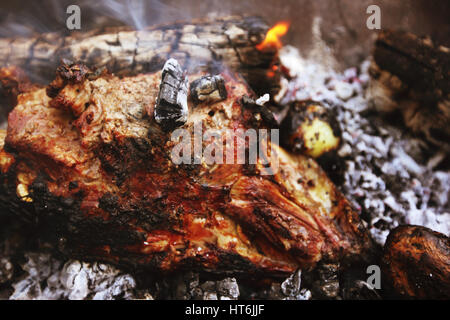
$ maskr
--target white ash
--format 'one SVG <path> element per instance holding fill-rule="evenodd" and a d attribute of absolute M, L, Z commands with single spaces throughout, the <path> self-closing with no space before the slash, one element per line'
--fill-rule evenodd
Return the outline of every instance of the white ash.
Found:
<path fill-rule="evenodd" d="M 47 253 L 34 253 L 25 253 L 26 262 L 21 266 L 25 274 L 12 285 L 14 291 L 10 297 L 13 300 L 43 300 L 68 299 L 72 300 L 91 299 L 95 300 L 128 299 L 135 298 L 134 291 L 136 284 L 135 280 L 131 275 L 122 273 L 120 270 L 110 265 L 99 263 L 91 263 L 81 262 L 77 260 L 69 260 L 64 264 L 60 261 Z"/>
<path fill-rule="evenodd" d="M 195 272 L 181 272 L 171 277 L 164 277 L 160 280 L 155 281 L 145 289 L 137 290 L 137 277 L 125 273 L 113 266 L 97 262 L 89 263 L 76 260 L 69 260 L 65 263 L 48 253 L 36 252 L 29 252 L 24 254 L 27 261 L 20 266 L 24 274 L 14 280 L 12 284 L 13 291 L 9 298 L 13 300 L 50 300 L 63 299 L 78 300 L 147 299 L 210 300 L 265 299 L 308 300 L 312 298 L 311 292 L 307 289 L 301 287 L 301 271 L 299 270 L 282 282 L 275 282 L 267 289 L 257 290 L 238 284 L 236 278 L 229 277 L 219 280 L 202 280 L 200 274 Z M 242 296 L 241 290 L 246 291 Z"/>
<path fill-rule="evenodd" d="M 366 60 L 359 68 L 351 68 L 340 74 L 315 62 L 313 58 L 303 59 L 297 49 L 288 46 L 283 48 L 280 57 L 283 63 L 289 70 L 293 80 L 288 83 L 285 96 L 281 100 L 282 105 L 294 100 L 305 100 L 310 99 L 324 102 L 337 111 L 337 118 L 342 130 L 342 145 L 337 154 L 345 159 L 346 165 L 343 185 L 339 186 L 347 197 L 351 200 L 367 222 L 372 235 L 379 244 L 383 245 L 390 230 L 404 223 L 424 226 L 447 235 L 450 233 L 450 208 L 448 202 L 450 191 L 450 173 L 434 169 L 445 156 L 442 150 L 435 150 L 435 155 L 427 159 L 423 154 L 427 147 L 425 143 L 409 134 L 400 124 L 396 126 L 390 125 L 373 115 L 369 115 L 370 104 L 366 96 L 366 88 L 369 81 L 368 69 L 370 62 Z"/>
<path fill-rule="evenodd" d="M 249 299 L 265 299 L 310 300 L 312 296 L 310 291 L 301 287 L 301 271 L 299 270 L 282 282 L 273 282 L 269 288 L 256 290 L 254 287 L 248 287 L 244 284 L 239 282 L 234 278 L 227 277 L 221 280 L 206 280 L 202 281 L 200 273 L 190 272 L 181 273 L 170 279 L 164 279 L 156 283 L 156 289 L 154 293 L 157 298 L 185 300 L 191 299 L 196 300 L 226 300 Z"/>
<path fill-rule="evenodd" d="M 241 285 L 241 287 L 245 293 L 243 296 L 244 299 L 252 299 L 285 300 L 309 300 L 313 298 L 311 291 L 306 288 L 302 288 L 301 277 L 302 273 L 300 269 L 299 269 L 282 282 L 272 282 L 269 288 L 258 290 L 253 289 L 255 288 L 247 288 Z"/>
<path fill-rule="evenodd" d="M 311 292 L 307 289 L 301 289 L 301 270 L 299 269 L 283 282 L 281 284 L 281 291 L 284 296 L 283 300 L 308 300 L 312 298 Z"/>
<path fill-rule="evenodd" d="M 240 296 L 240 290 L 236 279 L 234 278 L 227 277 L 221 280 L 202 280 L 199 273 L 187 271 L 189 272 L 180 272 L 172 277 L 163 278 L 163 279 L 155 282 L 154 296 L 160 299 L 193 300 L 237 300 Z"/>
<path fill-rule="evenodd" d="M 267 94 L 265 94 L 257 99 L 255 102 L 257 102 L 255 103 L 262 106 L 266 103 L 270 101 L 270 95 L 266 93 Z"/>

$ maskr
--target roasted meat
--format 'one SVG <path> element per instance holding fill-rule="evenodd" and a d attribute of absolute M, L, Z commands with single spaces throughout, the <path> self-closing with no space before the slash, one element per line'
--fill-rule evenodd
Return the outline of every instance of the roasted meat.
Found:
<path fill-rule="evenodd" d="M 372 240 L 348 202 L 330 181 L 314 160 L 301 154 L 294 155 L 282 149 L 271 139 L 263 139 L 267 158 L 277 160 L 278 168 L 268 167 L 260 153 L 255 163 L 236 161 L 238 148 L 232 148 L 229 141 L 214 140 L 232 154 L 233 163 L 226 164 L 210 163 L 205 156 L 209 141 L 205 136 L 201 142 L 202 155 L 192 153 L 192 163 L 174 163 L 171 152 L 181 145 L 172 137 L 176 130 L 183 129 L 189 134 L 187 141 L 196 147 L 195 130 L 224 130 L 271 129 L 257 104 L 248 108 L 248 101 L 256 97 L 240 76 L 224 70 L 220 75 L 186 74 L 189 84 L 220 79 L 221 90 L 226 90 L 219 100 L 187 98 L 188 116 L 168 131 L 163 122 L 154 121 L 155 108 L 159 108 L 162 72 L 123 78 L 92 71 L 81 65 L 65 65 L 58 69 L 57 77 L 48 88 L 37 89 L 19 95 L 17 104 L 9 116 L 5 143 L 0 155 L 2 205 L 20 213 L 22 217 L 33 220 L 44 238 L 58 244 L 63 251 L 73 256 L 90 257 L 119 264 L 170 271 L 185 267 L 214 272 L 278 275 L 284 275 L 300 268 L 308 271 L 323 262 L 338 263 L 343 266 L 366 260 L 373 247 Z M 248 153 L 251 147 L 248 141 L 242 144 Z"/>

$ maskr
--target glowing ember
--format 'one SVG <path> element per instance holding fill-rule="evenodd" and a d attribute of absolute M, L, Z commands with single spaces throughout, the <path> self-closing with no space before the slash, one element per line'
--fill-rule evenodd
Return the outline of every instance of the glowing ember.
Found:
<path fill-rule="evenodd" d="M 267 71 L 266 75 L 268 76 L 266 77 L 274 77 L 276 73 L 275 73 L 278 69 L 279 67 L 277 65 L 273 65 L 271 68 L 271 70 Z"/>
<path fill-rule="evenodd" d="M 279 38 L 287 33 L 290 23 L 288 22 L 279 22 L 268 31 L 265 38 L 263 42 L 257 45 L 256 47 L 258 50 L 262 50 L 266 48 L 276 48 L 278 49 L 282 47 L 282 44 Z"/>

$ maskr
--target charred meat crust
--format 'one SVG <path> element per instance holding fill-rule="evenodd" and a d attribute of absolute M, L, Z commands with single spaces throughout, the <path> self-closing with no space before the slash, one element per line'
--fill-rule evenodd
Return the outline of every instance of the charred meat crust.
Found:
<path fill-rule="evenodd" d="M 9 116 L 9 125 L 4 148 L 0 153 L 1 184 L 6 197 L 1 199 L 5 205 L 26 208 L 27 216 L 37 221 L 37 228 L 53 242 L 63 242 L 66 252 L 73 256 L 93 257 L 123 265 L 155 269 L 165 272 L 187 267 L 214 272 L 244 273 L 261 272 L 274 276 L 293 272 L 299 267 L 310 269 L 322 261 L 341 261 L 343 266 L 367 258 L 373 244 L 357 215 L 313 160 L 301 155 L 292 155 L 275 145 L 273 151 L 280 156 L 280 171 L 273 176 L 261 176 L 261 164 L 193 165 L 175 165 L 171 162 L 170 151 L 174 144 L 169 133 L 162 130 L 152 117 L 161 77 L 159 73 L 120 79 L 109 75 L 90 78 L 85 68 L 68 66 L 58 77 L 65 83 L 54 97 L 48 97 L 44 88 L 19 96 L 18 104 Z M 234 75 L 226 71 L 222 75 L 227 93 L 226 100 L 212 103 L 203 102 L 193 107 L 189 99 L 189 117 L 182 127 L 192 133 L 195 121 L 200 121 L 204 129 L 249 128 L 262 125 L 254 121 L 254 110 L 243 105 L 242 96 L 254 96 L 249 88 Z M 194 81 L 205 74 L 194 74 L 189 77 Z M 76 108 L 85 101 L 89 101 L 88 107 Z M 62 99 L 68 103 L 61 108 Z"/>
<path fill-rule="evenodd" d="M 104 69 L 100 69 L 96 72 L 92 72 L 86 65 L 72 62 L 67 60 L 63 60 L 61 65 L 56 69 L 56 76 L 54 80 L 49 84 L 46 90 L 47 95 L 52 98 L 56 97 L 61 89 L 68 84 L 74 84 L 81 83 L 88 78 L 92 80 L 101 75 L 101 74 Z"/>

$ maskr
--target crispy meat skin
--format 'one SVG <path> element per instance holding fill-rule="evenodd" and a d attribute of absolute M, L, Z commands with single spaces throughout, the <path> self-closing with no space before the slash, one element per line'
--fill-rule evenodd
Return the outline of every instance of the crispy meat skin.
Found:
<path fill-rule="evenodd" d="M 275 145 L 271 146 L 279 158 L 279 171 L 274 175 L 260 175 L 261 165 L 174 165 L 169 157 L 174 143 L 152 118 L 161 77 L 161 72 L 120 79 L 111 75 L 56 82 L 63 86 L 51 91 L 52 99 L 41 89 L 19 95 L 17 107 L 10 113 L 5 145 L 0 155 L 2 205 L 17 208 L 35 219 L 44 236 L 62 246 L 73 256 L 91 257 L 121 264 L 167 271 L 188 267 L 212 272 L 253 273 L 263 272 L 267 275 L 283 275 L 299 268 L 312 269 L 319 262 L 328 261 L 349 264 L 367 257 L 373 245 L 358 216 L 316 163 L 308 157 L 290 154 Z M 193 133 L 194 122 L 201 122 L 204 129 L 265 127 L 255 110 L 243 107 L 241 101 L 244 95 L 254 95 L 238 76 L 223 72 L 228 98 L 210 105 L 202 103 L 196 105 L 188 98 L 190 116 L 183 127 Z M 191 82 L 203 75 L 188 75 Z"/>

